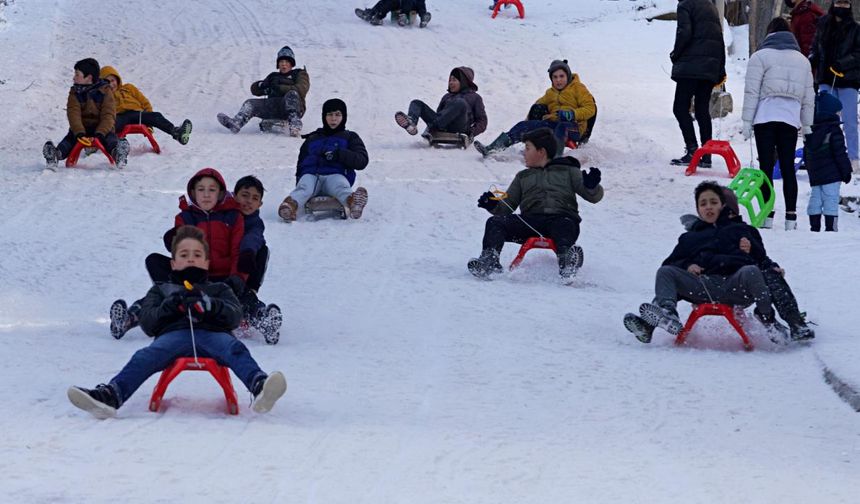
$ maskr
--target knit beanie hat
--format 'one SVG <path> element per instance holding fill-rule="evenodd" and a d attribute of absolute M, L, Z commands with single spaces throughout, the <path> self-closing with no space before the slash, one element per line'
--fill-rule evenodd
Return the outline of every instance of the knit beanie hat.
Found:
<path fill-rule="evenodd" d="M 288 46 L 283 46 L 278 52 L 276 60 L 276 68 L 279 61 L 283 59 L 289 60 L 294 68 L 296 64 L 295 56 L 293 50 Z"/>
<path fill-rule="evenodd" d="M 568 60 L 554 60 L 549 67 L 548 72 L 551 80 L 553 72 L 560 69 L 564 70 L 567 75 L 568 79 L 568 85 L 572 80 L 572 72 L 568 64 Z"/>
<path fill-rule="evenodd" d="M 334 98 L 336 99 L 330 99 L 324 102 L 322 109 L 322 120 L 323 128 L 326 133 L 333 133 L 344 130 L 347 120 L 347 106 L 342 100 Z M 343 114 L 343 119 L 336 129 L 331 129 L 328 125 L 325 119 L 326 113 L 339 111 Z"/>
<path fill-rule="evenodd" d="M 831 93 L 826 91 L 822 91 L 816 96 L 815 105 L 815 121 L 820 122 L 829 117 L 837 115 L 842 109 L 841 101 Z"/>
<path fill-rule="evenodd" d="M 92 58 L 85 58 L 75 63 L 74 69 L 81 72 L 84 76 L 91 76 L 94 83 L 99 81 L 100 67 L 98 61 Z"/>
<path fill-rule="evenodd" d="M 549 159 L 553 159 L 555 157 L 558 143 L 551 129 L 546 127 L 542 127 L 531 131 L 522 136 L 522 141 L 525 142 L 527 141 L 532 143 L 536 149 L 544 149 L 546 152 Z"/>

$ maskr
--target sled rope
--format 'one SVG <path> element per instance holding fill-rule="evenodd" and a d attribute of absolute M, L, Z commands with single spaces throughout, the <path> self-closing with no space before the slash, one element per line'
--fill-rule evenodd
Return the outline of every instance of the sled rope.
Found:
<path fill-rule="evenodd" d="M 697 275 L 699 280 L 702 285 L 711 304 L 716 304 L 707 287 L 703 278 L 704 275 Z"/>
<path fill-rule="evenodd" d="M 536 233 L 542 240 L 546 238 L 536 229 L 523 219 L 521 215 L 516 213 L 514 209 L 507 203 L 505 199 L 509 195 L 504 191 L 500 190 L 494 183 L 490 188 L 490 192 L 495 195 L 491 199 L 499 201 L 503 203 L 511 210 L 512 214 L 517 216 L 523 223 L 535 233 Z"/>
<path fill-rule="evenodd" d="M 191 314 L 191 307 L 186 305 L 186 310 L 189 322 L 189 326 L 192 343 L 192 347 L 194 360 L 195 364 L 198 368 L 203 368 L 199 361 L 197 352 L 196 347 L 196 342 L 195 337 L 193 320 Z M 185 288 L 190 291 L 194 288 L 191 283 L 186 280 L 185 279 L 184 284 Z"/>

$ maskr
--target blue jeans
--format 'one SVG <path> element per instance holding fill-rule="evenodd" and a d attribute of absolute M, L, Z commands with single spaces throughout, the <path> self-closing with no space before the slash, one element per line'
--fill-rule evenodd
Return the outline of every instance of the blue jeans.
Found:
<path fill-rule="evenodd" d="M 546 127 L 553 130 L 556 139 L 563 147 L 568 140 L 578 141 L 580 137 L 578 127 L 576 123 L 550 121 L 544 120 L 526 120 L 518 123 L 512 127 L 508 134 L 513 143 L 518 143 L 522 141 L 522 136 L 529 132 L 539 128 Z"/>
<path fill-rule="evenodd" d="M 148 346 L 137 351 L 125 366 L 110 382 L 119 397 L 121 405 L 152 375 L 169 367 L 176 358 L 193 356 L 191 336 L 188 328 L 161 334 Z M 221 365 L 228 366 L 250 391 L 258 378 L 267 376 L 252 357 L 244 344 L 228 333 L 199 330 L 195 330 L 195 338 L 198 356 L 213 358 Z"/>
<path fill-rule="evenodd" d="M 836 88 L 832 91 L 839 99 L 843 107 L 841 114 L 846 141 L 847 152 L 850 160 L 855 160 L 860 159 L 860 152 L 858 152 L 858 90 L 851 88 Z M 819 91 L 831 91 L 831 86 L 824 84 L 819 84 Z"/>
<path fill-rule="evenodd" d="M 838 216 L 840 187 L 841 182 L 834 182 L 832 183 L 811 187 L 811 191 L 807 209 L 807 215 L 819 215 Z"/>

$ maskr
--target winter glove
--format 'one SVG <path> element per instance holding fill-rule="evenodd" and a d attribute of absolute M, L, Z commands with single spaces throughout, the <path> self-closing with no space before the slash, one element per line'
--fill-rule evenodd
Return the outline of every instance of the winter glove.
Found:
<path fill-rule="evenodd" d="M 324 157 L 327 161 L 331 162 L 335 162 L 339 160 L 340 154 L 339 156 L 339 152 L 336 148 L 335 150 L 327 151 L 324 153 Z"/>
<path fill-rule="evenodd" d="M 491 199 L 494 198 L 494 194 L 488 191 L 483 193 L 478 200 L 478 204 L 476 205 L 480 208 L 483 208 L 492 213 L 499 203 L 499 200 Z"/>
<path fill-rule="evenodd" d="M 744 139 L 745 140 L 749 140 L 752 136 L 752 123 L 747 121 L 743 121 L 742 131 L 742 135 Z"/>
<path fill-rule="evenodd" d="M 261 91 L 266 91 L 270 87 L 267 81 L 266 80 L 262 80 L 257 82 L 257 88 Z"/>
<path fill-rule="evenodd" d="M 192 288 L 194 289 L 182 291 L 181 296 L 182 302 L 180 309 L 184 311 L 190 309 L 192 309 L 198 313 L 206 313 L 212 309 L 212 300 L 207 294 L 196 288 Z"/>
<path fill-rule="evenodd" d="M 575 121 L 575 115 L 574 111 L 566 110 L 560 110 L 557 112 L 558 120 L 561 122 L 566 122 L 571 123 Z"/>
<path fill-rule="evenodd" d="M 161 306 L 161 310 L 167 313 L 184 312 L 184 306 L 182 306 L 183 298 L 180 292 L 176 292 L 168 296 L 162 301 Z"/>
<path fill-rule="evenodd" d="M 533 104 L 530 108 L 527 118 L 529 120 L 543 120 L 543 117 L 549 113 L 548 107 L 546 105 L 538 104 Z"/>
<path fill-rule="evenodd" d="M 581 171 L 584 185 L 587 189 L 595 189 L 599 184 L 601 180 L 601 172 L 598 168 L 594 167 L 590 167 L 587 173 L 583 170 Z"/>
<path fill-rule="evenodd" d="M 252 250 L 244 250 L 240 252 L 237 263 L 237 268 L 240 272 L 249 274 L 254 272 L 256 268 L 256 253 Z"/>
<path fill-rule="evenodd" d="M 670 60 L 673 64 L 677 62 L 677 58 L 674 52 L 675 51 L 671 51 L 669 56 Z"/>

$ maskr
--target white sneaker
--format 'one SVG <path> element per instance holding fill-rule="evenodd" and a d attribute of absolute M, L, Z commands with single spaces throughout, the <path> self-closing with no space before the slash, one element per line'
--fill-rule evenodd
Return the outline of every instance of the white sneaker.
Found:
<path fill-rule="evenodd" d="M 252 408 L 256 413 L 265 413 L 271 410 L 275 403 L 285 392 L 287 388 L 287 384 L 284 375 L 277 371 L 270 374 L 266 379 L 260 391 L 255 397 Z"/>
<path fill-rule="evenodd" d="M 797 220 L 786 220 L 785 223 L 785 230 L 788 231 L 796 230 L 797 228 Z"/>

